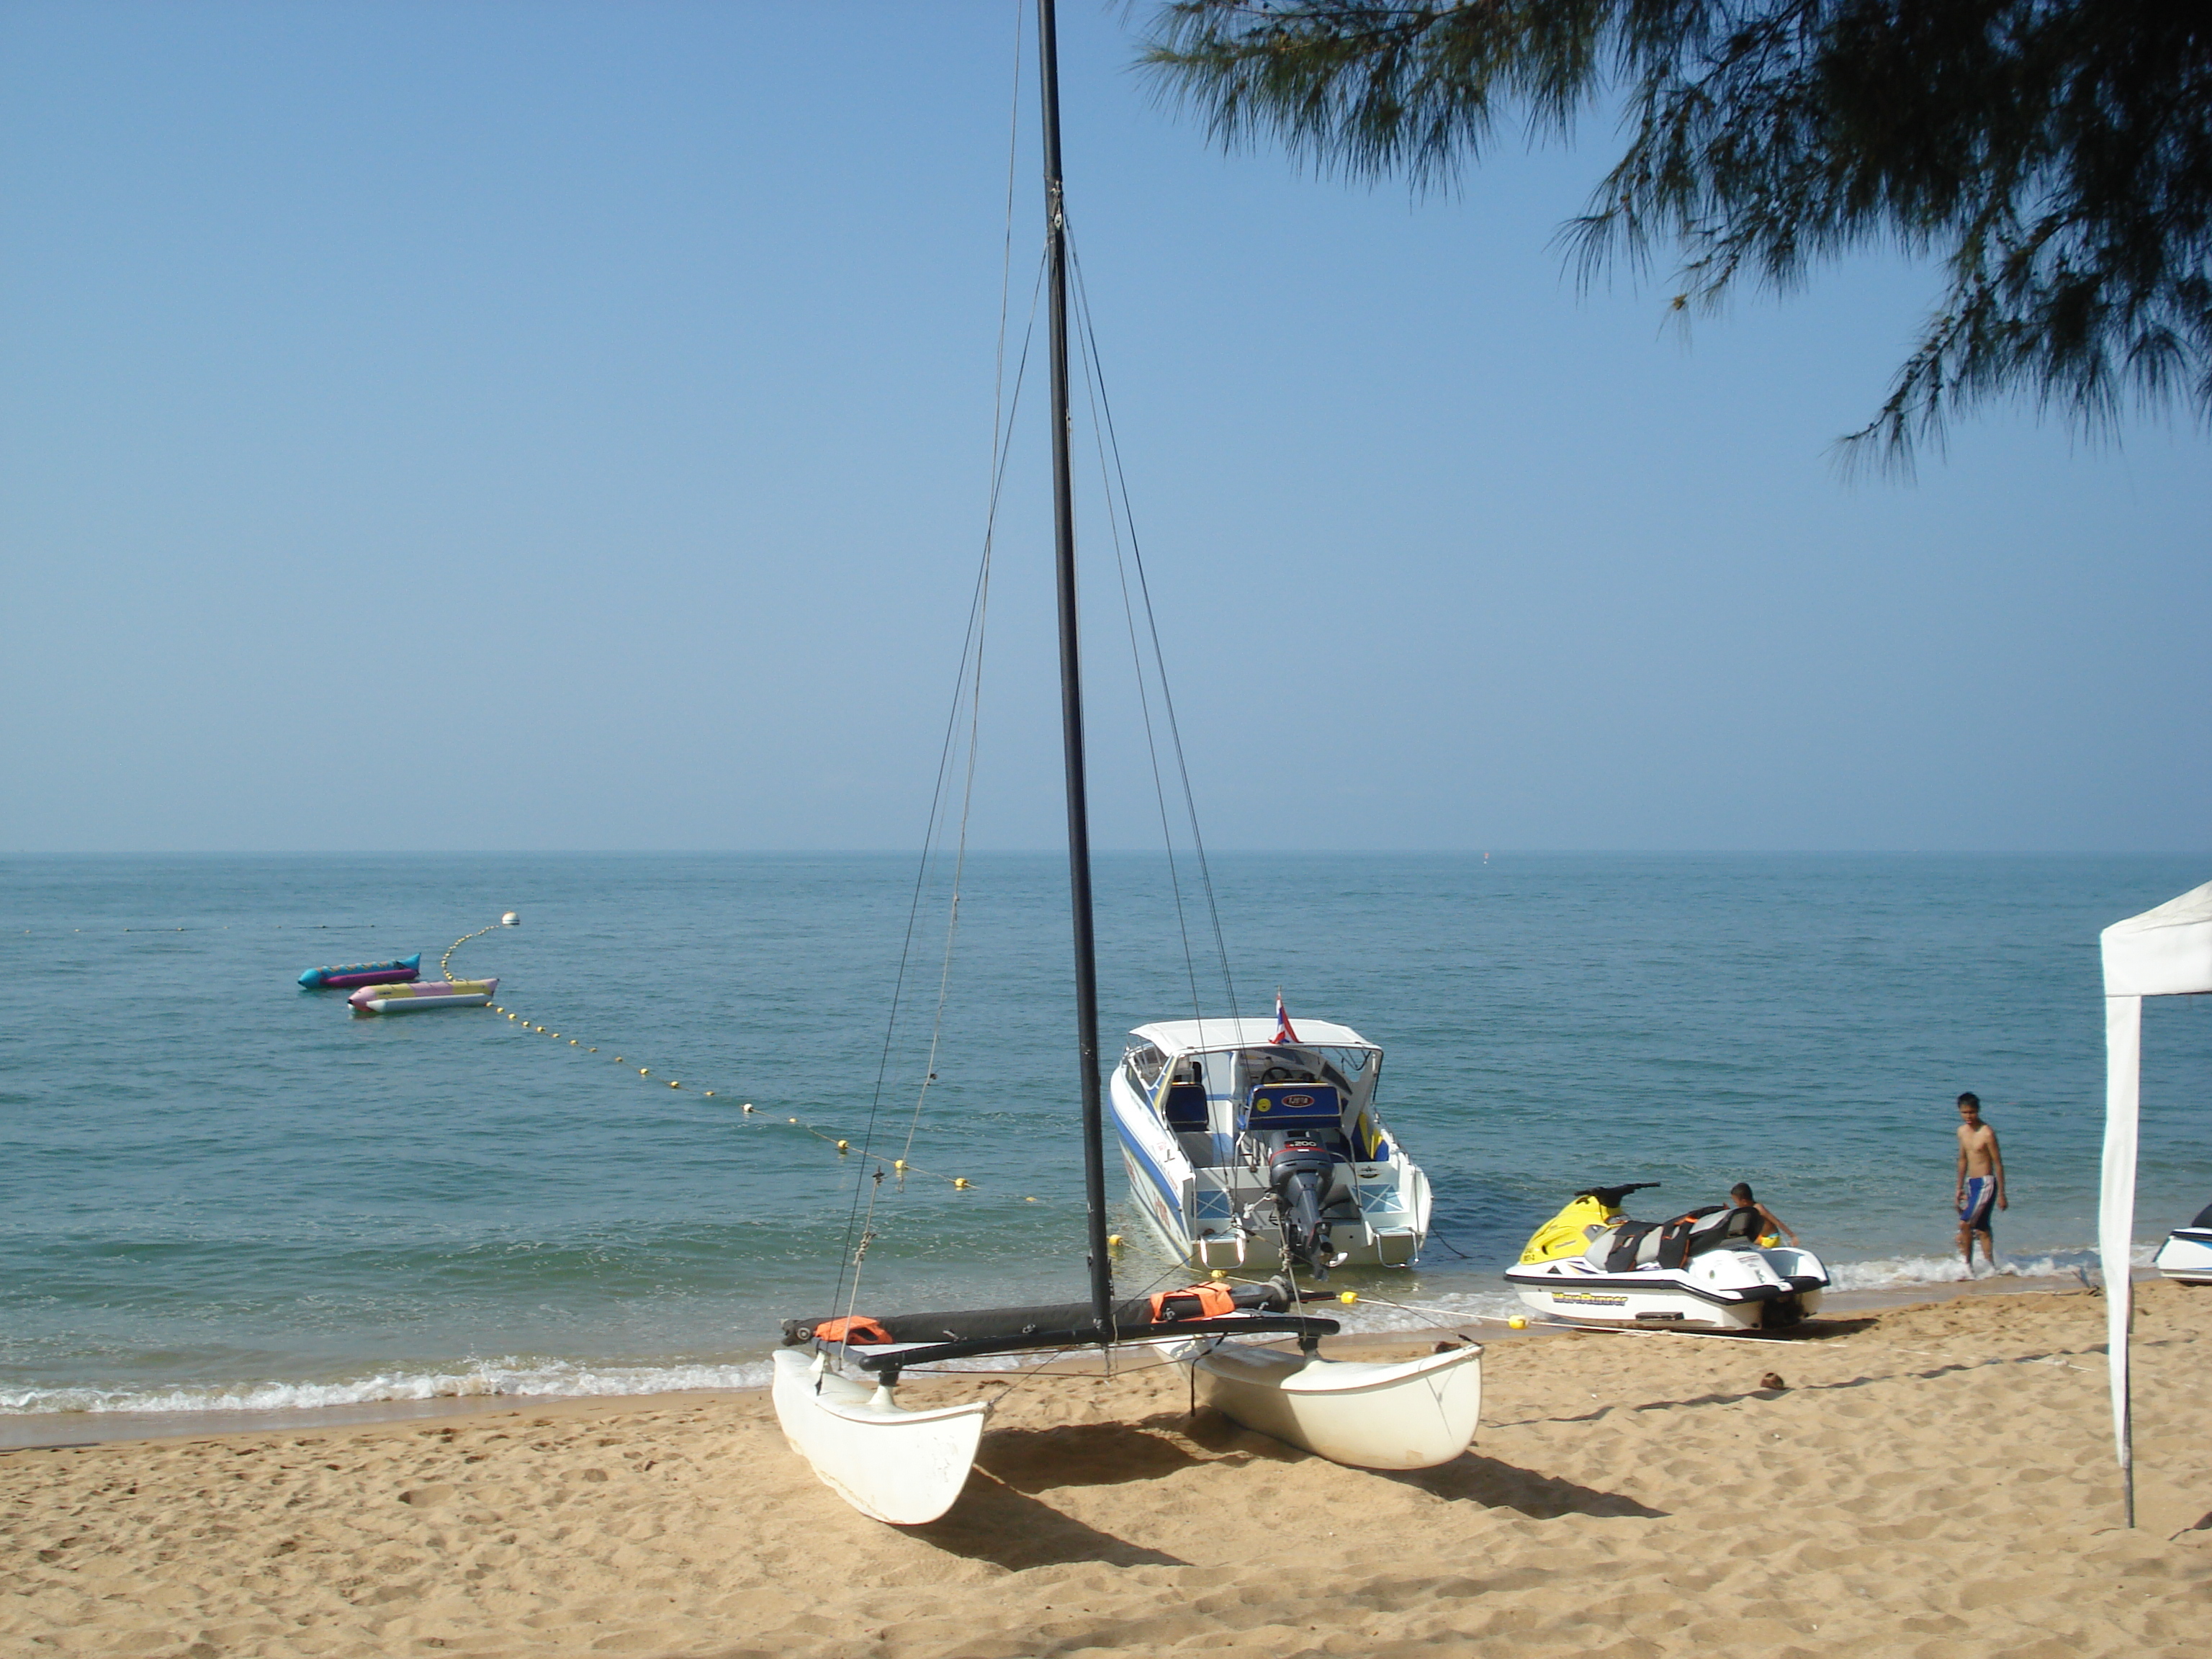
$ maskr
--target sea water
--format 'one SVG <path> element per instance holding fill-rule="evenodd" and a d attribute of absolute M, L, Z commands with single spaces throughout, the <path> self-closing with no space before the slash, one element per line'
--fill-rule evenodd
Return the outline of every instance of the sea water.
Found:
<path fill-rule="evenodd" d="M 856 1252 L 866 1309 L 1079 1299 L 1085 1279 L 1064 866 L 1047 854 L 971 857 L 947 968 L 945 876 L 901 856 L 732 855 L 17 858 L 0 862 L 0 1411 L 206 1411 L 499 1393 L 624 1393 L 759 1382 L 782 1319 L 826 1312 Z M 2021 1273 L 2066 1273 L 2090 1260 L 2103 1101 L 2098 929 L 2204 880 L 2201 857 L 1496 855 L 1218 856 L 1212 867 L 1238 1010 L 1345 1022 L 1384 1047 L 1382 1115 L 1435 1185 L 1435 1242 L 1414 1271 L 1339 1275 L 1364 1297 L 1348 1323 L 1409 1326 L 1510 1308 L 1498 1276 L 1533 1228 L 1583 1185 L 1658 1180 L 1638 1212 L 1673 1212 L 1747 1182 L 1852 1287 L 1954 1278 L 1954 1095 L 1974 1089 L 2002 1138 L 2013 1207 L 1995 1218 L 2000 1255 Z M 1130 1026 L 1229 1004 L 1203 896 L 1187 883 L 1180 920 L 1163 860 L 1127 854 L 1099 861 L 1100 975 L 1108 1063 Z M 2146 1006 L 2140 1236 L 2146 1246 L 2212 1199 L 2212 1007 L 2186 998 Z M 441 951 L 509 910 L 520 915 L 455 952 L 455 974 L 500 976 L 499 1006 L 374 1019 L 294 982 L 307 967 Z M 1129 1206 L 1117 1157 L 1109 1172 L 1125 1291 L 1180 1279 Z"/>

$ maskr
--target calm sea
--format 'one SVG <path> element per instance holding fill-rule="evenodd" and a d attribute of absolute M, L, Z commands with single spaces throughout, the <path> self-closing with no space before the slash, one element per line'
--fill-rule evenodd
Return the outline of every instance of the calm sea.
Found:
<path fill-rule="evenodd" d="M 1043 854 L 972 860 L 930 1088 L 916 1116 L 944 959 L 941 914 L 916 933 L 897 1029 L 885 1035 L 916 874 L 901 856 L 20 857 L 0 862 L 0 1091 L 7 1202 L 0 1210 L 0 1410 L 262 1408 L 477 1392 L 626 1392 L 758 1381 L 780 1318 L 825 1309 L 858 1194 L 874 1198 L 866 1285 L 888 1307 L 1079 1296 L 1081 1212 L 1061 866 Z M 1436 1184 L 1438 1238 L 1417 1271 L 1347 1282 L 1422 1309 L 1504 1311 L 1498 1271 L 1577 1186 L 1657 1179 L 1654 1205 L 1686 1208 L 1746 1179 L 1856 1286 L 1951 1276 L 1954 1096 L 1973 1088 L 2002 1138 L 2014 1200 L 1996 1241 L 2025 1271 L 2071 1271 L 2093 1239 L 2103 1071 L 2097 930 L 2204 880 L 2201 857 L 1224 856 L 1214 868 L 1242 1012 L 1265 1014 L 1279 984 L 1292 1012 L 1346 1022 L 1385 1047 L 1384 1114 Z M 2212 1010 L 2200 998 L 2147 1008 L 2141 1231 L 2146 1243 L 2212 1200 Z M 1100 866 L 1103 992 L 1109 1051 L 1130 1025 L 1191 1011 L 1190 976 L 1160 860 L 1115 856 Z M 500 1003 L 556 1037 L 482 1010 L 368 1020 L 293 983 L 303 968 L 441 949 L 510 909 L 522 920 L 461 947 L 455 971 L 501 976 Z M 1140 1289 L 1163 1271 L 1126 1208 L 1121 1282 Z M 877 1146 L 928 1172 L 875 1183 L 858 1152 L 875 1102 Z M 1372 1301 L 1354 1319 L 1431 1322 Z M 1208 1012 L 1226 1000 L 1215 965 L 1199 982 Z"/>

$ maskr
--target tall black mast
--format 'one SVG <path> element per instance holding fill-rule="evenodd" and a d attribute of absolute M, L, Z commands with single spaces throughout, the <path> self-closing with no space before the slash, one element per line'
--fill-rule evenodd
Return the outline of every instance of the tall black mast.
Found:
<path fill-rule="evenodd" d="M 1066 306 L 1066 235 L 1060 152 L 1054 0 L 1038 0 L 1049 319 L 1049 349 L 1055 544 L 1064 754 L 1091 1307 L 1102 1337 L 1111 1337 L 1113 1292 L 1107 1243 L 1095 951 L 1073 509 Z"/>

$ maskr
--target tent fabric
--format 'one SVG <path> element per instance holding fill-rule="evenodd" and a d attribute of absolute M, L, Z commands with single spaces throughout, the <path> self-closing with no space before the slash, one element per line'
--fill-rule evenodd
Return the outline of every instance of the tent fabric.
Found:
<path fill-rule="evenodd" d="M 2131 1272 L 2139 1115 L 2141 1004 L 2142 997 L 2212 993 L 2212 882 L 2149 910 L 2108 927 L 2100 936 L 2106 1003 L 2107 1094 L 2100 1211 L 2100 1252 L 2107 1303 L 2108 1359 L 2116 1445 L 2128 1525 L 2134 1525 L 2129 1342 L 2133 1308 Z"/>
<path fill-rule="evenodd" d="M 2212 994 L 2212 883 L 2209 883 L 2152 909 L 2106 927 L 2101 936 L 2106 993 L 2108 997 Z"/>
<path fill-rule="evenodd" d="M 2137 1149 L 2141 997 L 2116 996 L 2106 998 L 2107 1091 L 2100 1214 L 2100 1251 L 2107 1308 L 2107 1346 L 2112 1412 L 2128 1526 L 2134 1525 L 2133 1505 L 2129 1337 L 2132 1322 L 2132 1249 Z"/>

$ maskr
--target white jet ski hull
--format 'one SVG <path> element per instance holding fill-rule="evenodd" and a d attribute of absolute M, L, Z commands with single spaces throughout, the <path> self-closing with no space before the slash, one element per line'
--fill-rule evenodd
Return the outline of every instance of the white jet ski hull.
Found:
<path fill-rule="evenodd" d="M 2167 1279 L 2191 1284 L 2212 1284 L 2212 1228 L 2192 1227 L 2173 1230 L 2154 1258 L 2153 1265 Z"/>
<path fill-rule="evenodd" d="M 896 1405 L 889 1390 L 854 1382 L 829 1370 L 804 1352 L 786 1347 L 773 1355 L 772 1401 L 787 1441 L 825 1484 L 864 1515 L 896 1526 L 921 1525 L 939 1518 L 951 1508 L 967 1482 L 990 1407 L 988 1401 L 911 1412 Z"/>
<path fill-rule="evenodd" d="M 1382 1363 L 1334 1360 L 1263 1347 L 1224 1345 L 1208 1347 L 1184 1358 L 1193 1370 L 1199 1400 L 1241 1425 L 1341 1464 L 1378 1470 L 1431 1468 L 1458 1457 L 1472 1443 L 1479 1422 L 1481 1398 L 1480 1346 L 1468 1346 L 1405 1362 Z"/>
<path fill-rule="evenodd" d="M 1680 1268 L 1644 1267 L 1624 1272 L 1605 1272 L 1580 1256 L 1508 1269 L 1504 1276 L 1530 1310 L 1577 1324 L 1742 1331 L 1794 1325 L 1818 1310 L 1828 1279 L 1821 1262 L 1809 1252 L 1790 1249 L 1707 1251 Z"/>

